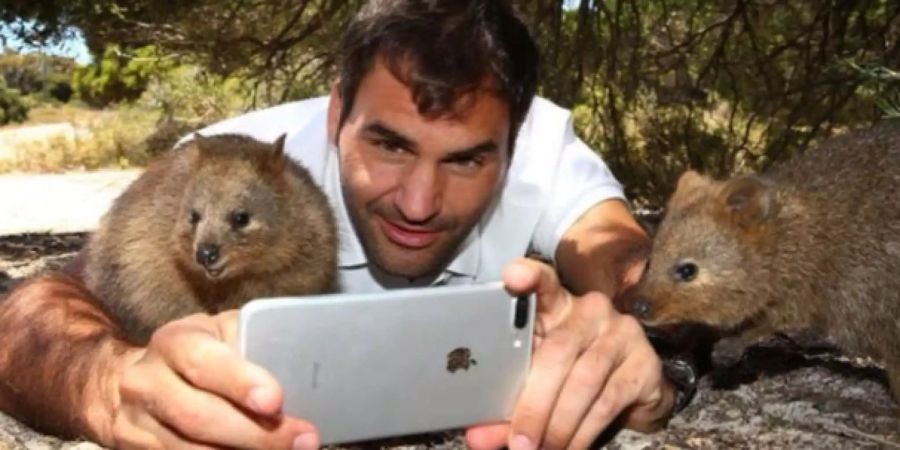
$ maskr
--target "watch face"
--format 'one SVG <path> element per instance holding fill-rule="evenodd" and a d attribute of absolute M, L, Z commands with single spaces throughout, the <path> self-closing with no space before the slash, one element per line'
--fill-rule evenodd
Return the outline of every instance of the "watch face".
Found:
<path fill-rule="evenodd" d="M 687 361 L 679 359 L 667 359 L 663 361 L 663 375 L 676 386 L 675 412 L 682 410 L 690 402 L 696 390 L 697 377 L 692 365 Z"/>

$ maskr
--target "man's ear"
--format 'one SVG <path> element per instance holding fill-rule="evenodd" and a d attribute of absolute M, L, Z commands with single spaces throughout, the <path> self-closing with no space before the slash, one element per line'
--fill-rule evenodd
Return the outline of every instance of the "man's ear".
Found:
<path fill-rule="evenodd" d="M 758 176 L 752 175 L 734 177 L 723 183 L 717 196 L 715 208 L 719 210 L 721 216 L 743 229 L 748 229 L 761 224 L 775 215 L 777 208 L 774 189 L 770 182 Z"/>
<path fill-rule="evenodd" d="M 340 81 L 333 83 L 330 91 L 327 118 L 327 135 L 330 142 L 337 146 L 338 136 L 337 137 L 342 108 L 342 101 L 339 88 Z"/>

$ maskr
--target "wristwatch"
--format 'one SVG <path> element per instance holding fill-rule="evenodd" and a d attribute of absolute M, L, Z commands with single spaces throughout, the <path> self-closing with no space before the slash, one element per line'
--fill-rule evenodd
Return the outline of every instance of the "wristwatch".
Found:
<path fill-rule="evenodd" d="M 674 358 L 663 360 L 663 375 L 675 386 L 675 406 L 672 414 L 682 411 L 690 402 L 696 393 L 698 381 L 696 371 L 691 363 L 687 359 Z"/>

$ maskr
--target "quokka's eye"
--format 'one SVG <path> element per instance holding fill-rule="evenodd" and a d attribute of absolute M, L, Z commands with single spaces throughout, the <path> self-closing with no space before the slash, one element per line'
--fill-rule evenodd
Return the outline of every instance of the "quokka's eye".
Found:
<path fill-rule="evenodd" d="M 673 269 L 673 275 L 677 282 L 688 282 L 693 281 L 696 277 L 699 271 L 699 269 L 697 265 L 688 261 L 687 263 L 680 263 L 676 265 Z"/>
<path fill-rule="evenodd" d="M 235 211 L 230 215 L 229 220 L 231 227 L 236 230 L 241 229 L 245 227 L 249 224 L 250 220 L 250 214 L 245 211 Z"/>
<path fill-rule="evenodd" d="M 191 210 L 190 214 L 189 215 L 189 223 L 192 225 L 196 225 L 201 221 L 201 217 L 200 213 L 195 210 Z"/>

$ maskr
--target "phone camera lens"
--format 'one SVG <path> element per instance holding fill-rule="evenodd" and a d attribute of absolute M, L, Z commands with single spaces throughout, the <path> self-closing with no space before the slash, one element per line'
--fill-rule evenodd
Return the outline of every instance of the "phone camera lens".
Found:
<path fill-rule="evenodd" d="M 529 296 L 521 296 L 517 298 L 515 308 L 514 324 L 515 328 L 520 330 L 525 328 L 528 322 L 529 306 Z"/>

